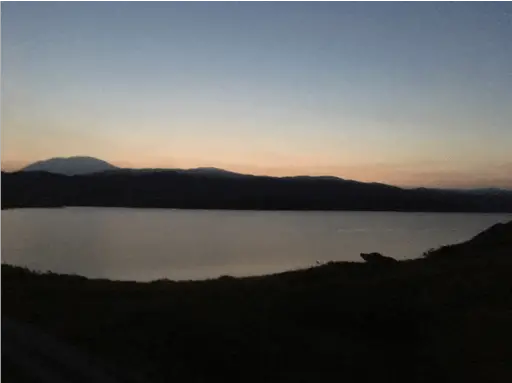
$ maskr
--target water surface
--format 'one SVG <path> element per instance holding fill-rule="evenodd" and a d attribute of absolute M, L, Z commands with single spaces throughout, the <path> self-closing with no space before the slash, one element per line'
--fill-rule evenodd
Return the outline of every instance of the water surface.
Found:
<path fill-rule="evenodd" d="M 74 273 L 92 277 L 143 281 L 161 278 L 178 279 L 198 279 L 228 275 L 238 276 L 270 273 L 311 266 L 317 261 L 360 261 L 359 253 L 376 251 L 401 259 L 420 257 L 428 248 L 464 241 L 495 223 L 511 220 L 512 214 L 401 213 L 389 212 L 278 212 L 181 210 L 114 208 L 64 208 L 60 209 L 18 209 L 2 211 L 2 258 L 3 262 L 63 273 Z"/>

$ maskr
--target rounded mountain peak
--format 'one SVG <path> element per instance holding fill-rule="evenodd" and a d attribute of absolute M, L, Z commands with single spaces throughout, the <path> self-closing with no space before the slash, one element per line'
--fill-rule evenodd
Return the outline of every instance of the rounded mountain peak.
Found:
<path fill-rule="evenodd" d="M 46 160 L 38 161 L 23 168 L 22 171 L 42 171 L 52 173 L 68 175 L 75 175 L 95 173 L 118 169 L 119 168 L 103 160 L 88 156 L 75 156 L 71 157 L 61 157 L 51 158 Z"/>

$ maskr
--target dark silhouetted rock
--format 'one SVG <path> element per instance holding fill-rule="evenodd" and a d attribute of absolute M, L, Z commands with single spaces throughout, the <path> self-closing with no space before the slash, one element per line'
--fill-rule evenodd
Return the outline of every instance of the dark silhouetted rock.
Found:
<path fill-rule="evenodd" d="M 380 264 L 387 264 L 399 262 L 397 260 L 391 257 L 385 256 L 379 253 L 375 252 L 371 253 L 361 253 L 360 255 L 365 261 L 369 263 Z"/>

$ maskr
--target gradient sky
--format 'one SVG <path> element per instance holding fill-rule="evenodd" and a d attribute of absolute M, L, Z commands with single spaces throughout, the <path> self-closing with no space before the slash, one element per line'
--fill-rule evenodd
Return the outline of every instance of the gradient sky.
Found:
<path fill-rule="evenodd" d="M 248 173 L 277 175 L 328 174 L 346 178 L 411 186 L 474 187 L 512 187 L 512 3 L 216 3 L 108 2 L 32 3 L 22 2 L 1 4 L 2 64 L 1 156 L 3 169 L 11 170 L 37 160 L 56 156 L 91 155 L 121 166 L 142 167 L 182 167 L 215 166 Z"/>

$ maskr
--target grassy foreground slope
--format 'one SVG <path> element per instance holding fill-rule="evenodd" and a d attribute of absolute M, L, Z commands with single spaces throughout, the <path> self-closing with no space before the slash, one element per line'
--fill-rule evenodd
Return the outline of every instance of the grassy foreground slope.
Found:
<path fill-rule="evenodd" d="M 512 382 L 512 222 L 495 226 L 465 243 L 431 251 L 422 259 L 385 264 L 359 263 L 334 263 L 309 269 L 259 277 L 239 278 L 225 277 L 213 280 L 186 282 L 158 281 L 150 283 L 120 282 L 52 274 L 38 274 L 21 268 L 2 265 L 2 316 L 23 323 L 29 323 L 83 350 L 105 366 L 110 366 L 125 378 L 134 374 L 152 382 L 371 382 L 433 382 Z"/>

